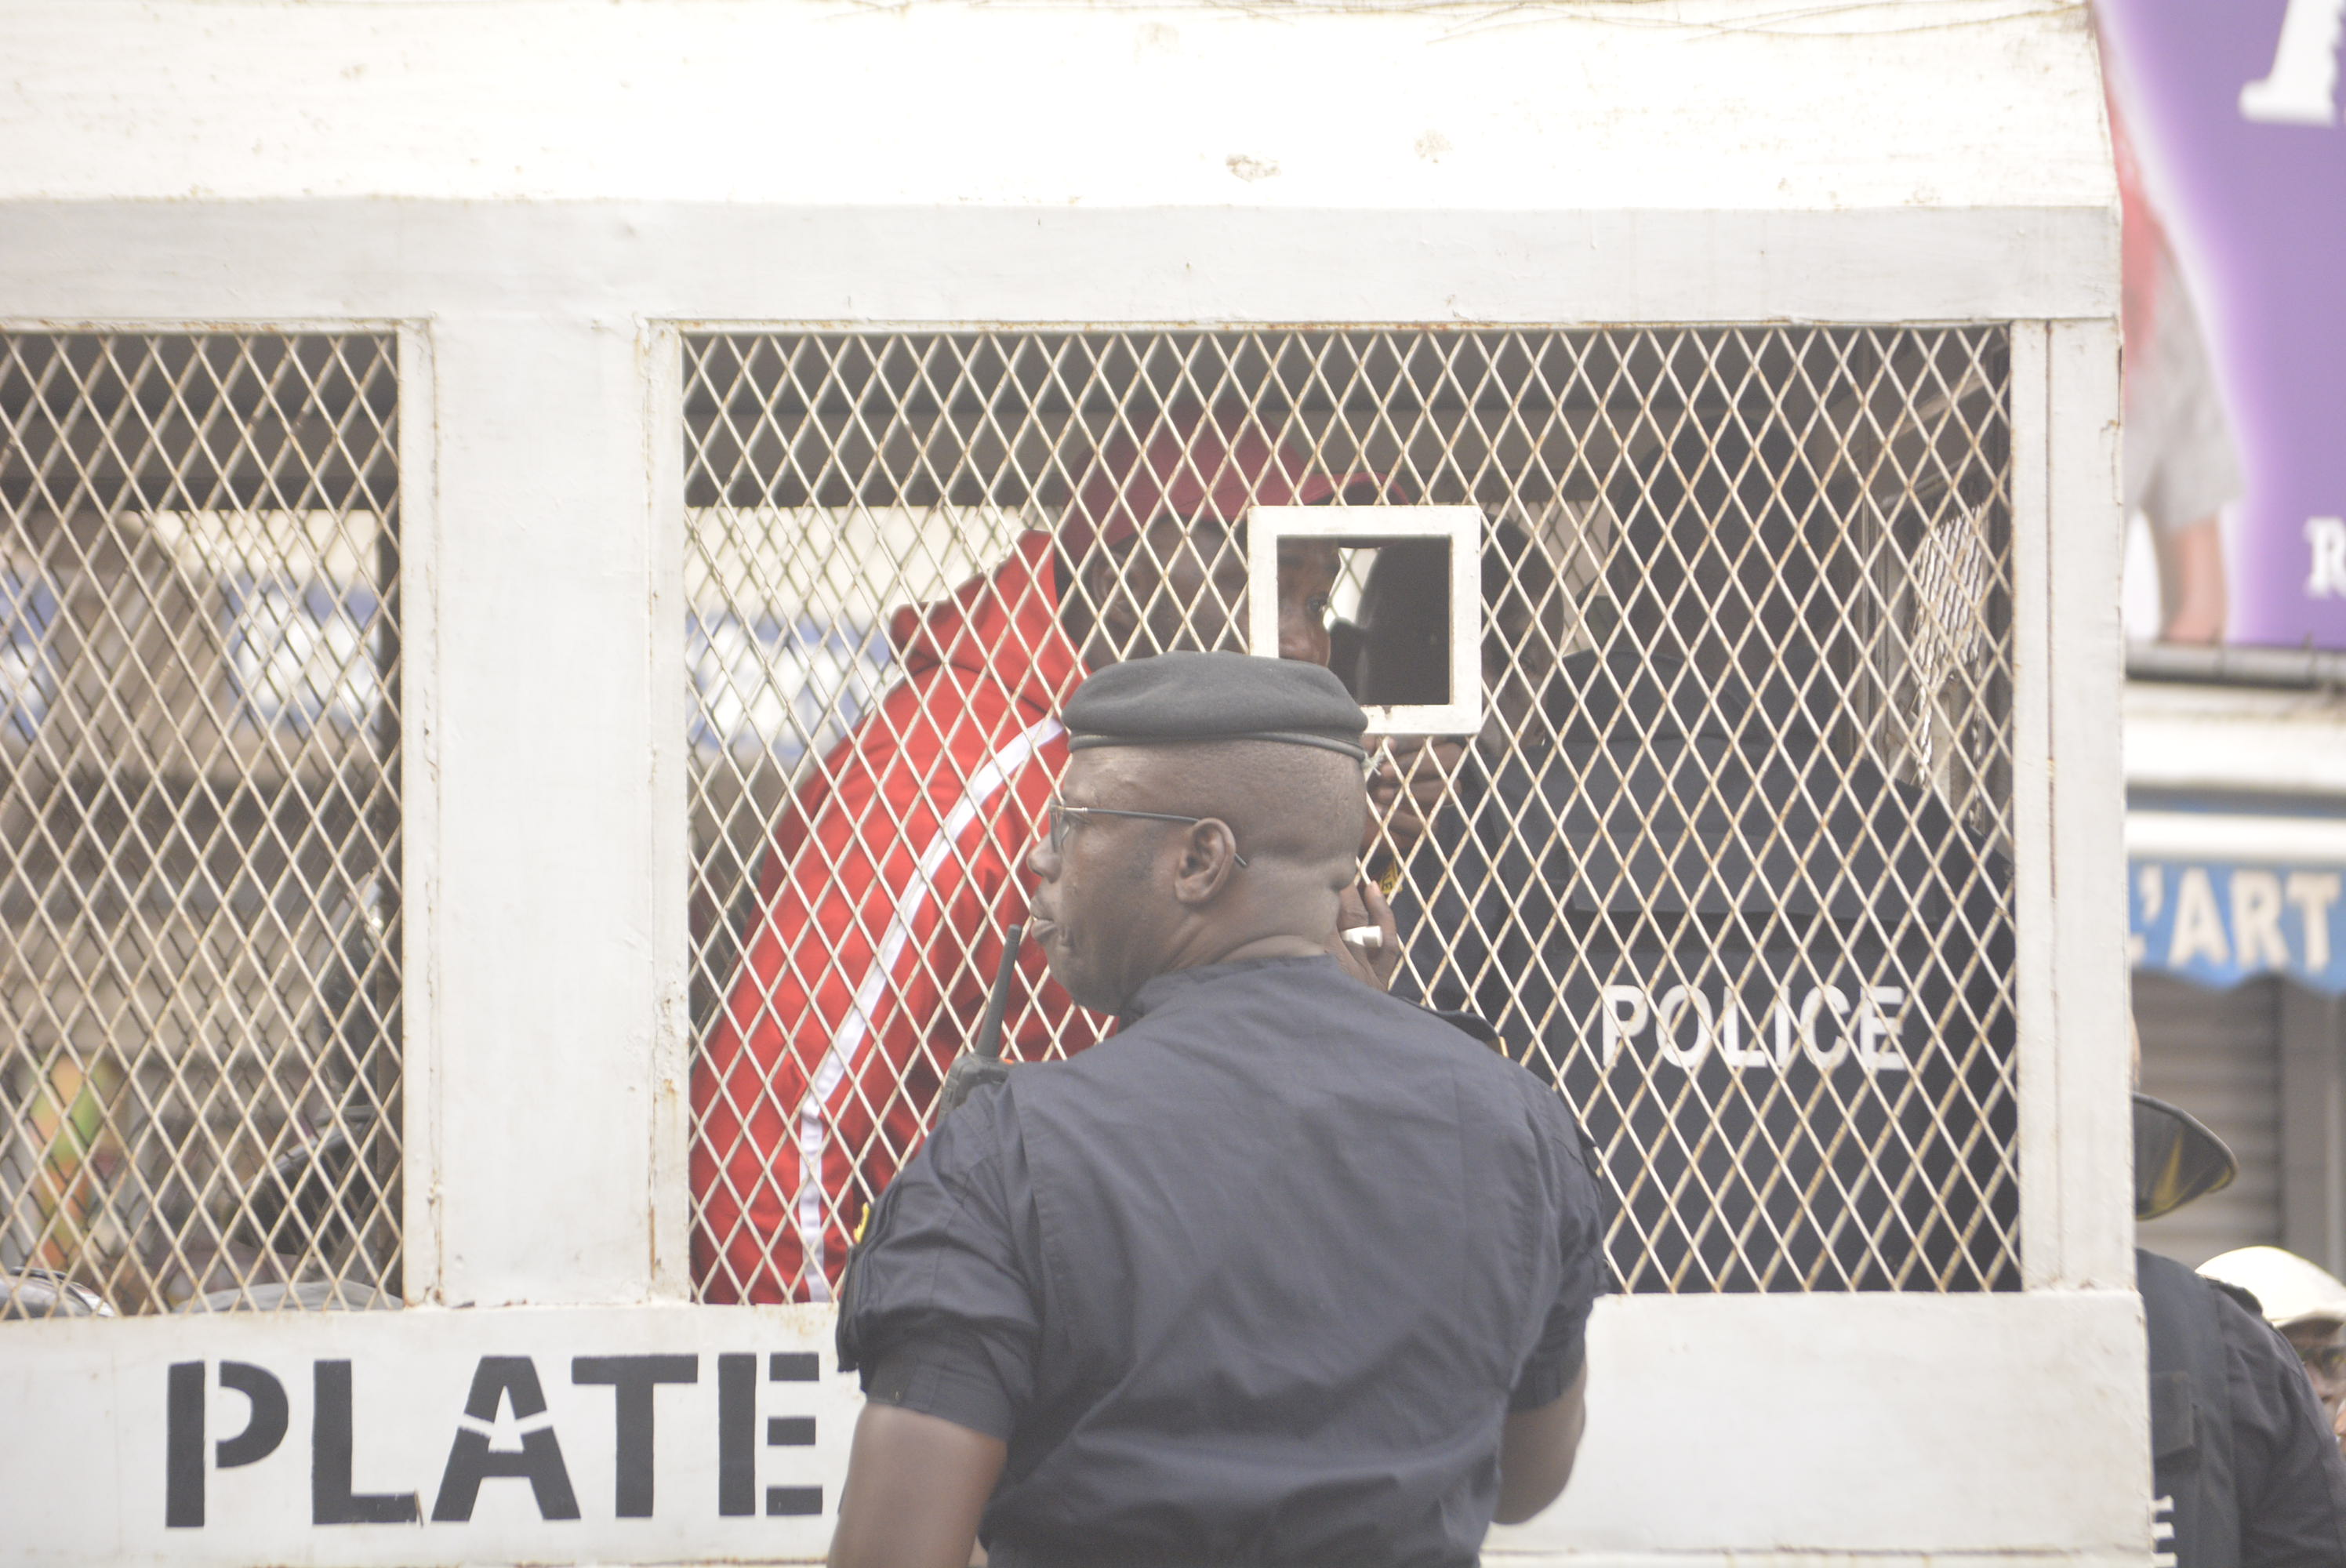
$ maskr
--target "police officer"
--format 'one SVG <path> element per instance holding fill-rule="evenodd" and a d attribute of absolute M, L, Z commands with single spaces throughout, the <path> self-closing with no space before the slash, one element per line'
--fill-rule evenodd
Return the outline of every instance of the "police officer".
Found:
<path fill-rule="evenodd" d="M 2260 1319 L 2261 1305 L 2245 1290 L 2200 1277 L 2178 1262 L 2137 1249 L 2137 1285 L 2144 1303 L 2149 1359 L 2154 1492 L 2176 1568 L 2331 1568 L 2346 1562 L 2346 1468 L 2324 1412 L 2288 1340 Z M 2238 1163 L 2214 1133 L 2178 1108 L 2137 1093 L 2133 1103 L 2137 1218 L 2152 1220 L 2229 1183 Z"/>
<path fill-rule="evenodd" d="M 1120 1018 L 1116 1035 L 1074 1060 L 1016 1068 L 952 1112 L 878 1202 L 847 1280 L 839 1331 L 842 1367 L 860 1369 L 868 1401 L 855 1433 L 832 1563 L 961 1568 L 980 1534 L 996 1568 L 1222 1563 L 1473 1564 L 1489 1522 L 1527 1519 L 1561 1492 L 1581 1434 L 1585 1326 L 1599 1278 L 1597 1192 L 1565 1106 L 1539 1082 L 1435 1019 L 1355 980 L 1327 952 L 1365 819 L 1362 711 L 1324 667 L 1227 654 L 1170 654 L 1100 671 L 1066 708 L 1073 753 L 1046 840 L 1032 851 L 1036 928 L 1054 975 L 1081 1004 Z"/>
<path fill-rule="evenodd" d="M 2273 1246 L 2254 1246 L 2229 1251 L 2199 1264 L 2198 1273 L 2212 1280 L 2239 1287 L 2256 1297 L 2266 1320 L 2290 1343 L 2338 1435 L 2346 1441 L 2346 1283 L 2306 1257 Z"/>

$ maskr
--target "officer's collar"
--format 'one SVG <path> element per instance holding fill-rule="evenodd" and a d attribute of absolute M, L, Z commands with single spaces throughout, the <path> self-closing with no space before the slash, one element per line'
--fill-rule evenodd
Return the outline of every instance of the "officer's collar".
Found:
<path fill-rule="evenodd" d="M 1159 975 L 1144 983 L 1118 1018 L 1119 1027 L 1127 1027 L 1199 989 L 1230 978 L 1281 967 L 1336 970 L 1335 959 L 1321 953 L 1317 955 L 1239 960 L 1199 966 Z"/>

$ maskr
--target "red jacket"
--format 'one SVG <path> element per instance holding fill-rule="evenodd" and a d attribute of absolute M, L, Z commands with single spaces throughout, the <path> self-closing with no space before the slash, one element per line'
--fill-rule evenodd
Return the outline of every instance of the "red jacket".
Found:
<path fill-rule="evenodd" d="M 906 674 L 792 794 L 760 877 L 760 917 L 725 1006 L 694 1069 L 693 1265 L 706 1300 L 828 1300 L 864 1209 L 922 1138 L 944 1071 L 975 1029 L 999 959 L 1002 926 L 1027 919 L 1031 882 L 1023 865 L 1067 759 L 1057 710 L 1085 673 L 1059 625 L 1050 535 L 1029 531 L 1002 565 L 924 610 L 899 609 L 890 629 Z M 1039 944 L 1024 952 L 1005 1028 L 1005 1056 L 1030 1058 L 1090 1044 L 1101 1031 L 1047 975 Z"/>

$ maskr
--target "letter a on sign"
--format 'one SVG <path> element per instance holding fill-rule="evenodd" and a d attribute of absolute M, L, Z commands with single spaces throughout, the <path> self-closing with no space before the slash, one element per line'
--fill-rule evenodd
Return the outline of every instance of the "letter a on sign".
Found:
<path fill-rule="evenodd" d="M 2179 969 L 2198 958 L 2221 967 L 2232 962 L 2231 947 L 2207 870 L 2195 866 L 2186 870 L 2179 880 L 2175 919 L 2170 936 L 2168 964 Z"/>
<path fill-rule="evenodd" d="M 434 1522 L 470 1522 L 483 1480 L 494 1478 L 527 1479 L 541 1517 L 546 1520 L 576 1520 L 581 1514 L 551 1423 L 523 1431 L 519 1450 L 492 1450 L 486 1431 L 461 1428 L 453 1443 L 432 1515 Z M 480 1359 L 464 1414 L 484 1424 L 495 1420 L 500 1401 L 509 1401 L 517 1420 L 546 1415 L 547 1405 L 530 1358 L 490 1356 Z"/>

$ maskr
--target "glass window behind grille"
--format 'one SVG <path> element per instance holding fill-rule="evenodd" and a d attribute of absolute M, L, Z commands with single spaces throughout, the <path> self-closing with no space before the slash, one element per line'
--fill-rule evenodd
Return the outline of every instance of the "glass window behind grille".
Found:
<path fill-rule="evenodd" d="M 399 1285 L 399 742 L 395 343 L 382 334 L 88 334 L 0 336 L 0 666 L 6 769 L 0 789 L 0 1315 L 396 1305 Z"/>

